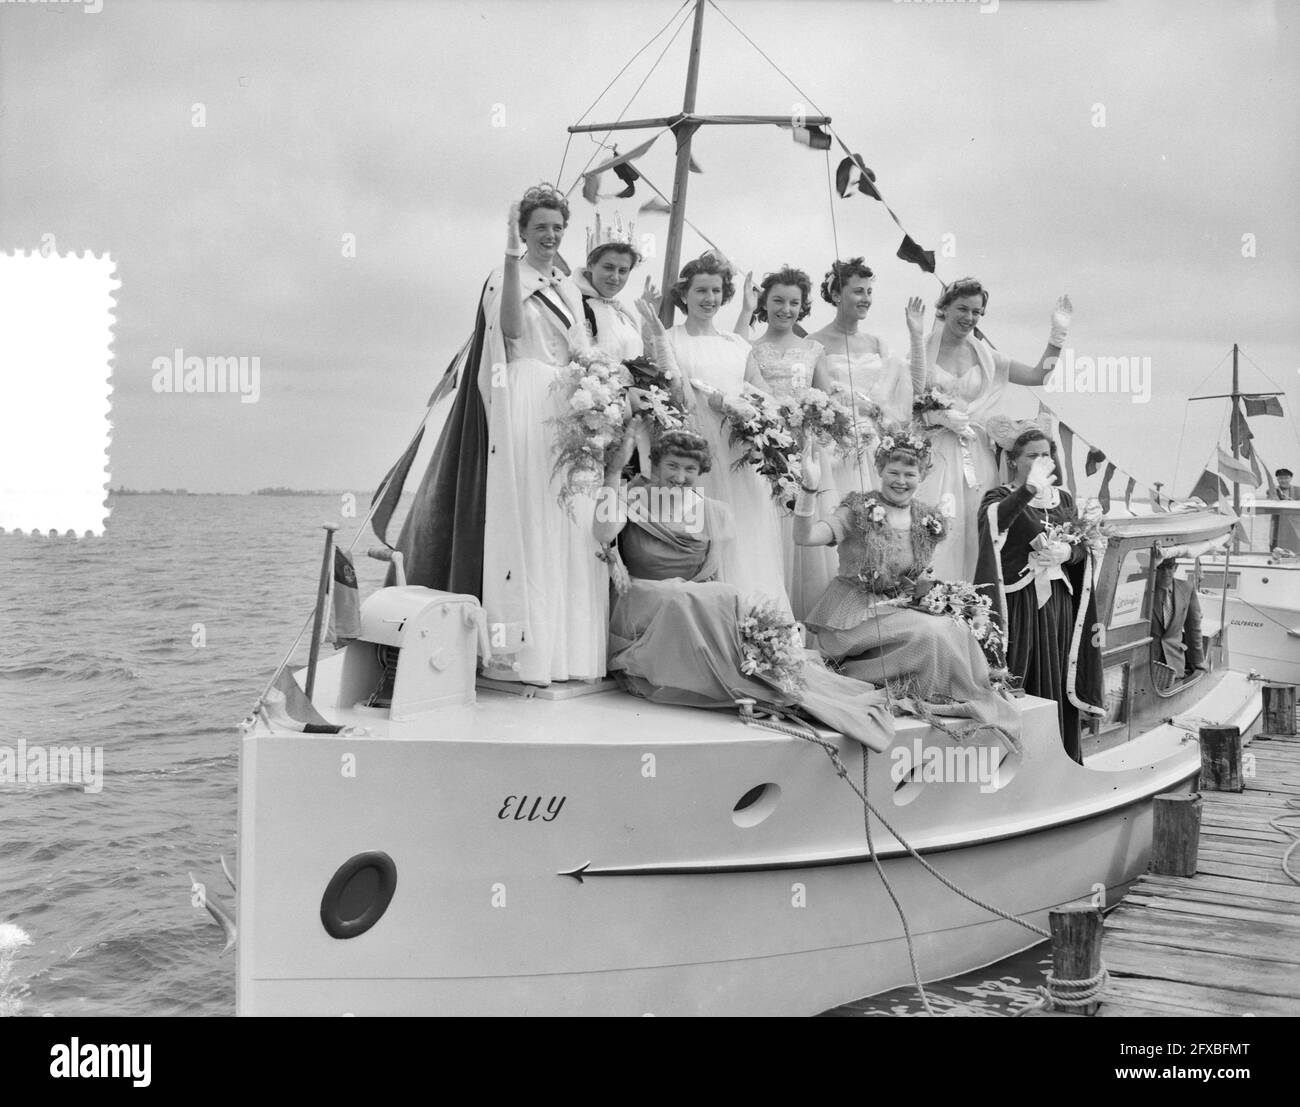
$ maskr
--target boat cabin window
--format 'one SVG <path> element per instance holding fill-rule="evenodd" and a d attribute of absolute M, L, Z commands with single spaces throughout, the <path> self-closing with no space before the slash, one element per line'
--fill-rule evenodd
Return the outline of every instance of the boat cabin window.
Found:
<path fill-rule="evenodd" d="M 1092 733 L 1099 733 L 1127 723 L 1129 716 L 1129 705 L 1130 663 L 1126 662 L 1109 666 L 1104 671 L 1104 694 L 1103 705 L 1105 712 L 1104 717 L 1091 719 Z"/>
<path fill-rule="evenodd" d="M 1125 554 L 1119 570 L 1108 627 L 1111 629 L 1141 624 L 1149 621 L 1150 615 L 1148 593 L 1148 584 L 1151 574 L 1152 555 L 1150 548 L 1136 548 Z"/>
<path fill-rule="evenodd" d="M 1224 582 L 1225 574 L 1220 571 L 1203 571 L 1201 577 L 1201 587 L 1218 590 L 1225 586 Z M 1229 571 L 1226 575 L 1226 585 L 1229 590 L 1237 589 L 1239 585 L 1239 573 Z"/>

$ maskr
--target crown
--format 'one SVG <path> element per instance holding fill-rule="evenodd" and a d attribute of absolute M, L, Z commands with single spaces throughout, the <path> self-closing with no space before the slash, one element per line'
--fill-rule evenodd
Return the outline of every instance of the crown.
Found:
<path fill-rule="evenodd" d="M 602 224 L 600 213 L 595 214 L 595 229 L 588 228 L 587 243 L 587 251 L 588 257 L 598 247 L 613 243 L 631 247 L 634 239 L 635 223 L 629 223 L 625 232 L 620 215 L 616 213 L 612 222 L 608 224 Z"/>

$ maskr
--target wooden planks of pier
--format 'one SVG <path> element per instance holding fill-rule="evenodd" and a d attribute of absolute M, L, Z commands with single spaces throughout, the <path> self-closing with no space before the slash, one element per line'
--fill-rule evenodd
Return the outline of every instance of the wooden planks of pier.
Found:
<path fill-rule="evenodd" d="M 1242 793 L 1204 791 L 1197 873 L 1192 877 L 1142 876 L 1106 919 L 1102 953 L 1110 974 L 1098 1017 L 1167 1016 L 1300 1016 L 1300 887 L 1283 872 L 1281 857 L 1294 839 L 1269 824 L 1279 816 L 1300 816 L 1300 736 L 1259 737 L 1246 748 L 1254 772 L 1246 772 Z M 1292 871 L 1300 871 L 1300 852 L 1292 854 Z"/>

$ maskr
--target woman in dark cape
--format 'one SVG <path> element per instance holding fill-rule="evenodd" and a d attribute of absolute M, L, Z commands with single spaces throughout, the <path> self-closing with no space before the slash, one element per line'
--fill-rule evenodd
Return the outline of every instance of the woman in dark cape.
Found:
<path fill-rule="evenodd" d="M 1054 444 L 1041 429 L 1033 428 L 1019 435 L 1007 455 L 1013 482 L 992 489 L 984 496 L 979 513 L 979 553 L 975 583 L 992 598 L 994 610 L 1006 630 L 1009 673 L 1022 679 L 1025 693 L 1057 701 L 1059 724 L 1065 749 L 1072 759 L 1082 764 L 1080 714 L 1104 715 L 1100 655 L 1101 629 L 1097 622 L 1094 597 L 1095 555 L 1088 542 L 1079 538 L 1077 512 L 1069 493 L 1055 487 L 1056 459 Z M 1061 528 L 1074 523 L 1076 534 L 1069 535 Z"/>

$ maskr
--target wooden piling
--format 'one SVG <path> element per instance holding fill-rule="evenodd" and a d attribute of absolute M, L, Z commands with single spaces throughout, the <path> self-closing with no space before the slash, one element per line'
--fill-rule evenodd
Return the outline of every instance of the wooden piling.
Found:
<path fill-rule="evenodd" d="M 1244 789 L 1242 773 L 1242 743 L 1240 729 L 1235 726 L 1221 726 L 1207 725 L 1200 728 L 1199 735 L 1201 755 L 1201 766 L 1199 786 L 1201 791 L 1240 792 Z"/>
<path fill-rule="evenodd" d="M 1270 739 L 1276 736 L 1297 736 L 1296 723 L 1297 690 L 1295 684 L 1267 683 L 1262 686 L 1263 700 L 1263 713 L 1261 733 L 1257 736 L 1261 739 Z"/>
<path fill-rule="evenodd" d="M 1049 924 L 1051 933 L 1052 981 L 1050 988 L 1056 1000 L 1076 998 L 1078 990 L 1069 987 L 1070 982 L 1092 979 L 1100 972 L 1103 922 L 1101 911 L 1094 907 L 1067 907 L 1049 912 Z M 1093 1000 L 1081 1006 L 1069 1006 L 1068 1011 L 1089 1016 L 1096 1011 L 1100 1001 Z"/>
<path fill-rule="evenodd" d="M 1149 871 L 1157 876 L 1193 876 L 1197 868 L 1202 806 L 1201 796 L 1197 793 L 1156 795 L 1153 808 L 1154 824 L 1152 852 Z"/>

